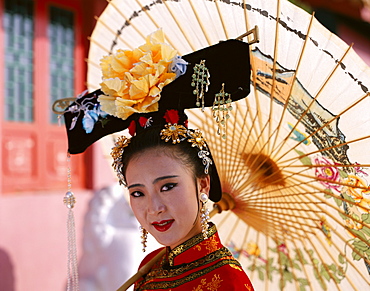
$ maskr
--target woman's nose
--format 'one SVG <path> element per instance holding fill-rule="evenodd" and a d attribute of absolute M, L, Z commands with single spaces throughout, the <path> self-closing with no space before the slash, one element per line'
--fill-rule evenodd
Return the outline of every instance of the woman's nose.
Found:
<path fill-rule="evenodd" d="M 164 212 L 166 208 L 162 200 L 156 195 L 155 195 L 151 197 L 148 204 L 148 213 L 153 215 Z"/>

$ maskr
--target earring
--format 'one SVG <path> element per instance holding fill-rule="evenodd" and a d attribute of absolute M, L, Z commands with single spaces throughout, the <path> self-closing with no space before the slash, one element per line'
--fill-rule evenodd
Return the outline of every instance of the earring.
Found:
<path fill-rule="evenodd" d="M 224 82 L 221 89 L 219 93 L 215 94 L 215 99 L 212 108 L 213 113 L 213 117 L 214 117 L 218 126 L 217 134 L 222 136 L 223 139 L 226 139 L 226 122 L 230 117 L 229 113 L 233 108 L 231 105 L 232 100 L 231 99 L 231 94 L 225 92 L 224 89 Z"/>
<path fill-rule="evenodd" d="M 193 68 L 194 74 L 193 72 L 191 86 L 196 88 L 193 90 L 193 94 L 197 96 L 196 102 L 196 106 L 202 108 L 202 112 L 204 112 L 204 92 L 208 92 L 208 87 L 210 84 L 209 78 L 210 76 L 208 68 L 205 65 L 205 60 L 201 60 L 200 64 L 196 64 Z"/>
<path fill-rule="evenodd" d="M 202 204 L 202 208 L 200 212 L 201 216 L 201 223 L 203 238 L 206 239 L 208 238 L 207 231 L 208 233 L 208 222 L 210 218 L 209 215 L 209 211 L 207 207 L 206 206 L 207 200 L 208 202 L 208 195 L 204 193 L 201 193 L 199 198 Z"/>
<path fill-rule="evenodd" d="M 146 229 L 141 226 L 139 228 L 141 232 L 141 237 L 142 241 L 141 242 L 143 246 L 143 247 L 142 251 L 145 252 L 146 248 L 147 244 L 146 246 L 147 240 L 147 235 L 148 233 Z"/>

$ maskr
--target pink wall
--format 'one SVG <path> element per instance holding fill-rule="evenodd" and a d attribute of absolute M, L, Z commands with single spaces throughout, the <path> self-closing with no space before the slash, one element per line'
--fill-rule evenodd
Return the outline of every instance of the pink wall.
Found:
<path fill-rule="evenodd" d="M 65 191 L 50 193 L 30 193 L 6 195 L 0 195 L 0 291 L 41 291 L 48 290 L 52 291 L 65 290 L 67 267 L 67 248 L 66 221 L 68 211 L 62 201 Z M 80 191 L 74 190 L 77 200 L 74 212 L 75 214 L 79 255 L 81 255 L 81 245 L 83 221 L 90 195 L 88 191 Z"/>

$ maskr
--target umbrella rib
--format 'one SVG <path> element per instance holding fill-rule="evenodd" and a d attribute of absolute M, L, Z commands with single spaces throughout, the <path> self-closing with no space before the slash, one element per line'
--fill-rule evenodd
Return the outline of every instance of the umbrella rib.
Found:
<path fill-rule="evenodd" d="M 341 210 L 341 208 L 335 207 L 331 204 L 326 204 L 324 199 L 320 198 L 321 197 L 316 197 L 317 200 L 318 198 L 321 202 L 321 203 L 331 207 L 332 208 L 342 215 L 350 219 L 363 226 L 366 226 L 366 224 L 360 220 L 350 216 L 346 213 Z M 343 202 L 357 206 L 355 202 L 352 202 L 345 199 L 339 196 L 337 196 L 329 192 L 327 192 L 324 194 L 332 196 L 332 198 L 337 198 L 335 199 L 340 200 Z M 320 192 L 311 192 L 311 194 L 320 194 Z M 346 226 L 344 225 L 343 225 L 335 219 L 337 223 L 344 227 Z M 316 203 L 314 201 L 310 200 L 312 203 Z M 335 218 L 333 217 L 332 217 L 333 219 Z M 370 242 L 369 245 L 370 247 Z"/>
<path fill-rule="evenodd" d="M 246 0 L 243 0 L 243 4 L 244 18 L 245 19 L 246 31 L 249 31 L 249 27 L 250 27 L 249 23 L 247 10 L 246 7 Z"/>
<path fill-rule="evenodd" d="M 193 0 L 188 0 L 194 14 L 198 22 L 205 37 L 209 46 L 212 44 L 211 40 L 208 33 L 203 24 L 201 18 L 196 10 L 192 1 Z"/>
<path fill-rule="evenodd" d="M 345 225 L 343 225 L 341 221 L 339 221 L 336 217 L 329 213 L 325 213 L 327 215 L 337 223 L 351 233 L 360 240 L 364 242 L 369 248 L 370 246 L 370 241 L 367 241 L 367 240 L 357 236 L 356 233 L 354 233 L 352 229 L 351 229 Z M 354 221 L 357 223 L 361 224 L 362 226 L 366 226 L 366 224 L 358 219 L 355 218 L 350 216 L 338 208 L 334 208 L 331 204 L 324 203 L 327 202 L 320 197 L 316 197 L 316 199 L 318 199 L 324 204 L 331 207 L 332 208 L 341 214 Z M 350 203 L 351 202 L 344 199 L 341 199 L 332 194 L 327 194 L 339 199 L 346 202 L 346 203 Z M 320 203 L 316 203 L 316 207 L 320 208 L 322 212 L 323 211 L 325 210 L 321 208 Z M 309 195 L 308 198 L 313 203 L 315 203 L 311 198 Z"/>
<path fill-rule="evenodd" d="M 119 39 L 126 47 L 132 49 L 132 46 L 121 37 L 121 35 L 119 35 L 108 25 L 99 17 L 97 16 L 95 16 L 95 20 L 101 24 L 111 33 Z"/>
<path fill-rule="evenodd" d="M 240 161 L 235 162 L 237 163 L 230 163 L 230 168 L 225 170 L 225 172 L 232 174 L 240 163 Z M 237 115 L 239 111 L 238 109 L 234 114 L 235 119 L 234 120 L 233 125 L 235 125 L 231 128 L 233 128 L 232 136 L 236 136 L 235 131 L 236 131 L 236 127 L 235 124 L 237 119 Z M 243 123 L 242 128 L 243 128 L 247 125 L 245 124 L 247 121 L 247 115 L 249 111 L 249 109 L 245 112 L 244 119 L 242 116 Z M 240 148 L 240 143 L 242 142 L 242 138 L 238 139 L 237 138 L 237 143 L 236 148 Z M 236 175 L 231 175 L 230 179 L 229 179 L 232 184 L 233 182 L 233 177 Z M 232 143 L 234 143 L 235 139 L 231 139 Z M 248 134 L 247 138 L 251 137 Z M 245 146 L 247 143 L 246 141 Z M 240 114 L 242 114 L 241 112 Z"/>
<path fill-rule="evenodd" d="M 304 52 L 305 52 L 306 46 L 310 37 L 309 37 L 314 18 L 314 11 L 311 15 L 310 21 L 307 30 L 305 39 L 301 50 L 296 68 L 294 72 L 294 74 L 292 82 L 286 102 L 284 104 L 284 108 L 282 112 L 282 114 L 277 127 L 277 133 L 276 130 L 274 132 L 276 137 L 273 144 L 272 148 L 272 152 L 276 151 L 275 150 L 275 147 L 282 123 L 288 108 L 289 101 L 291 98 L 293 88 L 295 80 L 297 79 L 297 75 L 302 61 Z M 285 143 L 294 131 L 296 127 L 299 124 L 296 124 L 291 130 L 289 134 L 287 136 L 285 140 L 283 140 L 283 143 Z"/>
<path fill-rule="evenodd" d="M 224 20 L 219 6 L 219 2 L 220 1 L 216 0 L 214 1 L 217 8 L 217 9 L 221 23 L 227 40 L 228 38 L 229 40 L 229 34 L 228 34 Z"/>
<path fill-rule="evenodd" d="M 236 223 L 235 223 L 231 229 L 231 230 L 228 235 L 226 239 L 227 242 L 230 242 L 231 240 L 230 238 L 234 232 L 240 222 L 240 219 L 237 219 Z"/>
<path fill-rule="evenodd" d="M 278 52 L 279 33 L 280 21 L 280 0 L 277 1 L 276 16 L 275 34 L 274 47 L 274 56 L 273 63 L 272 76 L 273 76 L 271 88 L 270 99 L 270 107 L 268 119 L 266 123 L 268 124 L 268 135 L 269 137 L 265 145 L 267 144 L 267 152 L 270 153 L 270 144 L 269 142 L 271 138 L 272 119 L 274 106 L 273 107 L 274 101 L 275 92 L 276 84 L 276 77 L 275 79 L 277 62 Z"/>
<path fill-rule="evenodd" d="M 309 275 L 308 275 L 303 259 L 304 261 L 304 259 L 300 250 L 297 245 L 295 240 L 292 240 L 292 242 L 295 248 L 296 252 L 296 254 L 301 264 L 303 270 L 308 282 L 309 286 L 311 290 L 311 291 L 313 290 L 311 282 L 309 279 Z"/>
<path fill-rule="evenodd" d="M 306 238 L 307 239 L 310 241 L 312 241 L 308 238 L 307 234 L 307 231 L 305 230 L 301 227 L 302 225 L 302 224 L 298 222 L 297 224 L 302 231 L 303 234 Z"/>
<path fill-rule="evenodd" d="M 321 149 L 307 153 L 303 155 L 301 155 L 297 158 L 300 158 L 300 159 L 304 157 L 318 153 L 324 152 L 324 151 L 340 147 L 353 143 L 364 140 L 370 138 L 370 135 L 366 135 L 368 136 L 365 136 L 345 142 L 332 146 Z M 291 158 L 283 161 L 284 163 L 296 159 L 296 158 Z"/>
<path fill-rule="evenodd" d="M 187 41 L 193 51 L 197 50 L 196 49 L 194 45 L 191 41 L 190 38 L 186 32 L 180 24 L 179 20 L 178 19 L 171 9 L 167 3 L 167 1 L 163 1 L 163 5 L 164 4 L 171 15 L 173 19 L 176 23 L 181 32 Z"/>
<path fill-rule="evenodd" d="M 355 186 L 348 183 L 338 182 L 340 181 L 335 181 L 330 179 L 322 178 L 305 174 L 301 173 L 303 172 L 296 173 L 285 170 L 286 172 L 291 173 L 297 175 L 299 175 L 303 177 L 315 179 L 322 182 L 327 182 L 331 184 L 343 186 L 348 186 L 346 187 L 360 189 L 370 191 L 370 189 L 369 187 L 361 186 Z"/>
<path fill-rule="evenodd" d="M 146 15 L 152 22 L 157 29 L 159 29 L 161 27 L 155 20 L 151 15 L 152 14 L 148 13 L 147 9 L 142 9 L 142 11 L 144 11 Z M 174 48 L 179 52 L 179 51 L 176 46 L 171 40 L 171 39 L 166 37 L 166 41 Z M 139 0 L 136 0 L 137 4 L 141 7 L 143 8 L 143 6 L 140 2 Z"/>
<path fill-rule="evenodd" d="M 257 98 L 258 94 L 257 85 L 257 74 L 256 69 L 255 60 L 252 56 L 252 53 L 251 55 L 250 61 L 251 63 L 251 70 L 253 86 L 254 94 L 253 94 L 255 102 L 256 102 L 256 116 L 258 116 L 258 120 L 259 128 L 263 129 L 263 122 L 261 112 L 262 112 L 259 98 Z M 260 140 L 260 136 L 264 145 L 265 142 L 263 136 L 262 137 L 261 136 L 263 134 L 263 130 L 261 130 L 259 135 L 257 135 L 258 137 L 256 141 L 256 143 Z M 253 122 L 253 128 L 255 128 L 254 125 L 255 125 Z"/>
<path fill-rule="evenodd" d="M 110 4 L 109 5 L 113 6 L 113 7 L 121 16 L 125 21 L 125 22 L 130 23 L 130 25 L 143 39 L 144 41 L 146 38 L 146 36 L 133 24 L 131 20 L 130 20 L 123 14 L 122 9 L 120 9 L 118 8 L 113 0 L 108 0 L 106 1 Z M 141 4 L 140 7 L 142 8 Z"/>
<path fill-rule="evenodd" d="M 293 269 L 293 264 L 292 260 L 289 255 L 289 250 L 288 253 L 286 255 L 291 265 L 291 271 L 294 277 L 295 277 L 294 268 Z M 303 233 L 306 235 L 307 235 L 307 231 L 306 230 L 302 228 L 302 223 L 298 221 L 296 221 L 297 225 L 298 225 L 302 232 Z M 286 233 L 283 233 L 284 240 L 285 242 L 286 234 Z M 288 248 L 287 244 L 285 244 L 285 247 Z"/>
<path fill-rule="evenodd" d="M 364 276 L 364 275 L 358 268 L 358 267 L 353 264 L 353 258 L 351 261 L 347 256 L 346 254 L 341 251 L 337 244 L 338 243 L 333 242 L 332 243 L 335 247 L 342 257 L 346 258 L 346 262 L 350 264 L 365 281 L 369 284 L 370 284 L 370 280 Z M 341 240 L 343 242 L 348 242 L 335 228 L 331 228 L 331 231 L 335 233 Z M 360 255 L 360 254 L 357 249 L 355 249 L 350 246 L 349 246 L 353 252 L 354 251 L 356 254 Z M 350 278 L 346 276 L 347 280 L 350 280 Z M 350 284 L 354 287 L 351 281 Z M 366 260 L 366 258 L 362 258 L 365 260 Z M 344 274 L 345 276 L 345 271 Z"/>
<path fill-rule="evenodd" d="M 303 165 L 292 165 L 282 167 L 285 168 L 291 168 L 289 167 L 296 168 L 303 168 L 301 167 L 310 168 L 347 168 L 349 167 L 354 168 L 352 167 L 361 168 L 370 167 L 370 164 L 329 164 L 331 165 L 325 164 L 321 164 L 307 165 L 301 164 Z"/>
<path fill-rule="evenodd" d="M 370 92 L 368 92 L 358 100 L 353 103 L 344 110 L 329 121 L 328 121 L 325 123 L 320 127 L 308 135 L 303 141 L 303 142 L 307 140 L 319 131 L 321 130 L 331 123 L 336 120 L 345 113 L 357 105 L 368 97 L 370 96 Z M 294 128 L 288 134 L 283 141 L 285 143 L 286 139 L 287 141 L 291 135 L 291 134 L 298 124 L 298 122 L 297 122 Z M 294 150 L 297 146 L 296 146 L 289 150 Z M 283 156 L 287 154 L 286 152 Z M 278 161 L 280 159 L 279 157 Z"/>
<path fill-rule="evenodd" d="M 89 65 L 93 65 L 95 68 L 100 69 L 100 66 L 93 61 L 87 58 L 85 58 L 85 62 L 89 64 Z"/>
<path fill-rule="evenodd" d="M 305 243 L 305 241 L 302 241 L 305 250 L 308 255 L 309 255 L 310 259 L 314 266 L 316 270 L 316 273 L 323 285 L 324 286 L 326 286 L 325 282 L 324 282 L 322 277 L 323 277 L 320 272 L 317 268 L 315 263 L 314 262 L 315 259 L 312 257 L 312 253 L 308 252 Z M 306 240 L 310 242 L 310 244 L 313 248 L 320 259 L 321 262 L 324 262 L 324 261 L 317 250 L 314 243 L 312 241 L 308 236 L 305 236 Z M 323 265 L 326 271 L 329 275 L 331 279 L 335 282 L 335 281 L 327 267 L 324 263 L 323 264 Z"/>
<path fill-rule="evenodd" d="M 96 45 L 101 49 L 108 54 L 111 52 L 107 49 L 100 43 L 96 41 L 89 36 L 88 39 L 92 44 L 93 42 L 95 46 Z"/>
<path fill-rule="evenodd" d="M 344 59 L 348 53 L 351 49 L 353 45 L 352 45 L 348 47 L 348 48 L 341 58 L 337 63 L 332 71 L 326 79 L 325 81 L 314 98 L 312 99 L 310 103 L 302 114 L 296 122 L 296 124 L 299 124 L 309 111 L 311 107 L 317 100 L 317 99 L 322 91 L 329 81 L 331 77 L 342 63 Z M 306 139 L 301 140 L 291 149 L 280 156 L 277 160 L 278 161 L 283 157 L 290 151 L 294 149 L 299 145 L 306 141 L 308 137 L 304 138 Z M 282 145 L 280 145 L 278 150 L 276 152 L 275 157 L 282 149 Z"/>
<path fill-rule="evenodd" d="M 299 288 L 298 277 L 296 275 L 294 266 L 293 261 L 290 255 L 289 250 L 285 242 L 286 240 L 286 236 L 284 233 L 284 242 L 285 246 L 287 249 L 288 250 L 286 256 L 288 260 L 291 270 L 292 276 L 293 276 L 297 291 Z"/>
<path fill-rule="evenodd" d="M 267 236 L 265 236 L 266 242 L 266 259 L 269 258 L 269 251 L 270 251 L 268 247 L 269 246 L 268 241 L 269 237 Z M 269 274 L 270 265 L 268 264 L 266 264 L 266 269 L 265 267 L 266 273 L 266 278 L 269 278 L 268 274 Z M 265 280 L 265 289 L 266 291 L 270 289 L 268 289 L 269 280 Z"/>
<path fill-rule="evenodd" d="M 303 233 L 303 234 L 306 238 L 307 239 L 310 241 L 310 240 L 307 235 L 307 233 L 303 228 L 302 230 L 301 225 L 300 223 L 296 224 L 300 227 Z M 310 255 L 310 257 L 311 261 L 314 268 L 316 269 L 317 273 L 318 275 L 319 273 L 319 271 L 318 271 L 314 262 L 311 257 Z M 304 241 L 302 240 L 302 236 L 300 236 L 299 239 L 302 243 L 304 246 Z M 296 246 L 294 239 L 293 241 L 295 246 Z M 308 254 L 309 252 L 308 253 L 305 247 L 305 250 Z M 322 282 L 321 276 L 320 279 Z M 297 246 L 296 249 L 298 250 Z"/>

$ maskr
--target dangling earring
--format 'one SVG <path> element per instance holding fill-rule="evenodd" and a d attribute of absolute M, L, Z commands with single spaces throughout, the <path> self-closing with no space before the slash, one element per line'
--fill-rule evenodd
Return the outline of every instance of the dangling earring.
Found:
<path fill-rule="evenodd" d="M 148 233 L 146 229 L 141 226 L 140 225 L 141 237 L 142 241 L 141 242 L 143 246 L 143 247 L 142 251 L 145 252 L 146 248 L 147 244 L 146 246 L 147 240 L 147 235 Z"/>
<path fill-rule="evenodd" d="M 202 207 L 200 212 L 201 216 L 201 224 L 203 236 L 204 240 L 208 238 L 207 231 L 208 233 L 208 222 L 210 218 L 209 215 L 209 211 L 207 207 L 206 206 L 207 200 L 208 202 L 208 195 L 204 193 L 201 193 L 199 198 L 202 204 Z"/>

